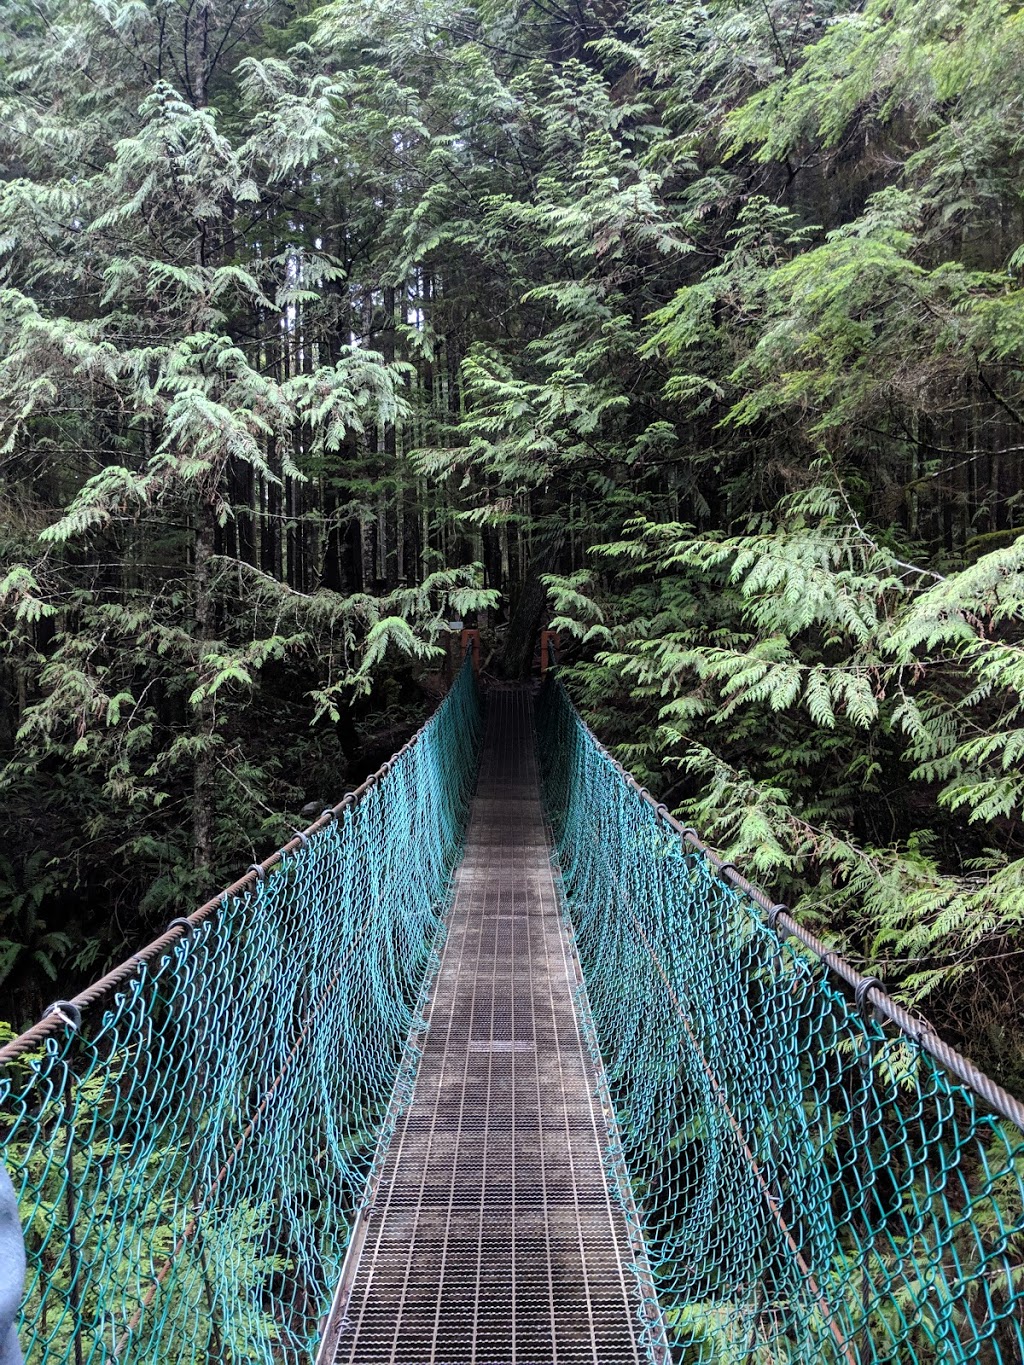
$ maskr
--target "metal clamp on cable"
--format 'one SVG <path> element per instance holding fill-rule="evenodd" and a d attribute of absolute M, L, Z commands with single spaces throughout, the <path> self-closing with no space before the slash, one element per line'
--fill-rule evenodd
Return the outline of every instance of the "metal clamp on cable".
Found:
<path fill-rule="evenodd" d="M 876 976 L 869 976 L 861 979 L 855 988 L 854 997 L 857 1010 L 862 1014 L 866 1013 L 866 1007 L 869 1003 L 867 999 L 868 992 L 873 989 L 878 991 L 882 994 L 888 996 L 888 991 L 883 982 Z"/>
<path fill-rule="evenodd" d="M 779 917 L 783 914 L 789 915 L 790 911 L 789 906 L 783 903 L 775 903 L 765 913 L 765 922 L 768 928 L 778 936 L 782 941 L 788 937 L 790 932 L 787 928 L 779 926 Z"/>
<path fill-rule="evenodd" d="M 730 879 L 728 874 L 732 873 L 739 877 L 741 875 L 733 862 L 725 862 L 719 864 L 716 868 L 716 875 L 728 884 Z"/>
<path fill-rule="evenodd" d="M 64 1000 L 59 1000 L 46 1007 L 40 1020 L 54 1016 L 58 1017 L 68 1028 L 77 1033 L 81 1027 L 82 1017 L 80 1009 L 71 1002 Z"/>
<path fill-rule="evenodd" d="M 165 934 L 170 932 L 176 928 L 184 928 L 186 935 L 191 934 L 194 930 L 195 926 L 188 918 L 178 917 L 169 922 L 165 929 Z"/>
<path fill-rule="evenodd" d="M 262 864 L 254 863 L 247 868 L 247 873 L 255 873 L 257 878 L 261 883 L 265 880 L 267 875 L 266 870 Z"/>
<path fill-rule="evenodd" d="M 670 814 L 669 809 L 665 803 L 659 803 L 655 809 L 655 813 L 658 818 L 666 821 Z"/>

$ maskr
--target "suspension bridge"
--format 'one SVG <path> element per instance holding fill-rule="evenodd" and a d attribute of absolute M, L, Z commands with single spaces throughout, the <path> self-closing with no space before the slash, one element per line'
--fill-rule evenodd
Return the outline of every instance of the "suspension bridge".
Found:
<path fill-rule="evenodd" d="M 482 703 L 469 659 L 433 718 L 374 777 L 238 882 L 0 1051 L 4 1156 L 19 1198 L 29 1265 L 19 1336 L 28 1362 L 481 1365 L 777 1365 L 800 1362 L 1020 1365 L 1024 1358 L 1024 1108 L 718 857 L 634 782 L 590 734 L 554 675 L 541 688 L 493 687 Z"/>

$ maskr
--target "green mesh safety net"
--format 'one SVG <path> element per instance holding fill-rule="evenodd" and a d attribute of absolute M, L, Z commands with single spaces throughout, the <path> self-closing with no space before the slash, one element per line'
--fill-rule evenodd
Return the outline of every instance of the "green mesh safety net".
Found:
<path fill-rule="evenodd" d="M 666 1343 L 674 1365 L 765 1365 L 806 1362 L 1022 1365 L 1024 1346 L 1024 1134 L 946 1072 L 913 1038 L 864 1014 L 814 956 L 771 931 L 749 898 L 726 885 L 706 859 L 693 854 L 597 744 L 559 683 L 547 684 L 538 713 L 540 747 L 570 926 L 586 979 L 579 1002 L 604 1065 L 622 1150 L 608 1153 L 610 1170 L 624 1162 L 646 1251 L 637 1272 L 651 1277 L 665 1321 L 647 1332 L 653 1358 Z"/>
<path fill-rule="evenodd" d="M 386 1146 L 396 1107 L 415 1070 L 415 1049 L 407 1045 L 430 974 L 476 769 L 480 726 L 475 680 L 469 662 L 428 724 L 366 791 L 298 838 L 260 881 L 204 910 L 62 1011 L 76 1030 L 56 1015 L 5 1049 L 0 1109 L 5 1161 L 19 1195 L 30 1265 L 20 1338 L 28 1362 L 310 1362 L 341 1269 L 347 1238 L 376 1154 Z"/>
<path fill-rule="evenodd" d="M 25 1224 L 30 1269 L 20 1336 L 30 1362 L 311 1362 L 356 1215 L 414 1081 L 422 1008 L 433 975 L 478 756 L 480 722 L 475 680 L 468 664 L 428 726 L 367 787 L 286 847 L 265 872 L 195 914 L 3 1051 L 0 1125 Z M 574 941 L 585 973 L 579 1013 L 605 1075 L 618 1135 L 607 1151 L 609 1178 L 644 1242 L 634 1270 L 655 1289 L 662 1315 L 641 1325 L 651 1360 L 682 1365 L 782 1365 L 786 1362 L 1020 1365 L 1024 1358 L 1024 1132 L 980 1097 L 997 1086 L 959 1084 L 915 1028 L 893 1029 L 843 990 L 816 955 L 772 932 L 749 897 L 728 886 L 709 859 L 694 854 L 592 738 L 557 680 L 545 686 L 538 720 L 547 794 Z"/>

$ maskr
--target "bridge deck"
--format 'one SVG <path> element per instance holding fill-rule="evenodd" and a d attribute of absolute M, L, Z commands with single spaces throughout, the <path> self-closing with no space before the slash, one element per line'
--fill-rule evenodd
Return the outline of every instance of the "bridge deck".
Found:
<path fill-rule="evenodd" d="M 638 1300 L 625 1217 L 609 1190 L 602 1153 L 609 1139 L 595 1072 L 574 1009 L 577 969 L 559 914 L 539 793 L 529 691 L 519 688 L 490 694 L 482 770 L 441 962 L 429 1007 L 429 1025 L 411 1104 L 401 1118 L 349 1265 L 326 1341 L 333 1350 L 325 1359 L 357 1365 L 399 1361 L 409 1365 L 617 1365 L 648 1359 L 638 1342 Z"/>

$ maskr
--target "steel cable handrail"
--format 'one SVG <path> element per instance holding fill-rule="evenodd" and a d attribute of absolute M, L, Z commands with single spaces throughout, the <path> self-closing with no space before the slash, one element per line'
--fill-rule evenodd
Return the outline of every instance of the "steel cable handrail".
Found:
<path fill-rule="evenodd" d="M 768 1350 L 773 1361 L 816 1360 L 1014 1365 L 1024 1356 L 1024 1106 L 797 921 L 678 821 L 609 754 L 579 716 L 560 680 L 549 672 L 538 720 L 549 807 L 571 925 L 583 968 L 598 1047 L 605 1064 L 654 1283 L 674 1347 L 687 1358 L 739 1363 Z"/>
<path fill-rule="evenodd" d="M 379 1142 L 423 982 L 432 968 L 453 870 L 457 863 L 478 759 L 480 712 L 473 666 L 467 659 L 448 695 L 423 728 L 374 774 L 276 852 L 73 999 L 56 1003 L 38 1023 L 0 1051 L 0 1127 L 25 1226 L 30 1275 L 19 1334 L 28 1360 L 205 1363 L 211 1350 L 269 1365 L 309 1360 L 316 1345 L 372 1157 Z"/>

